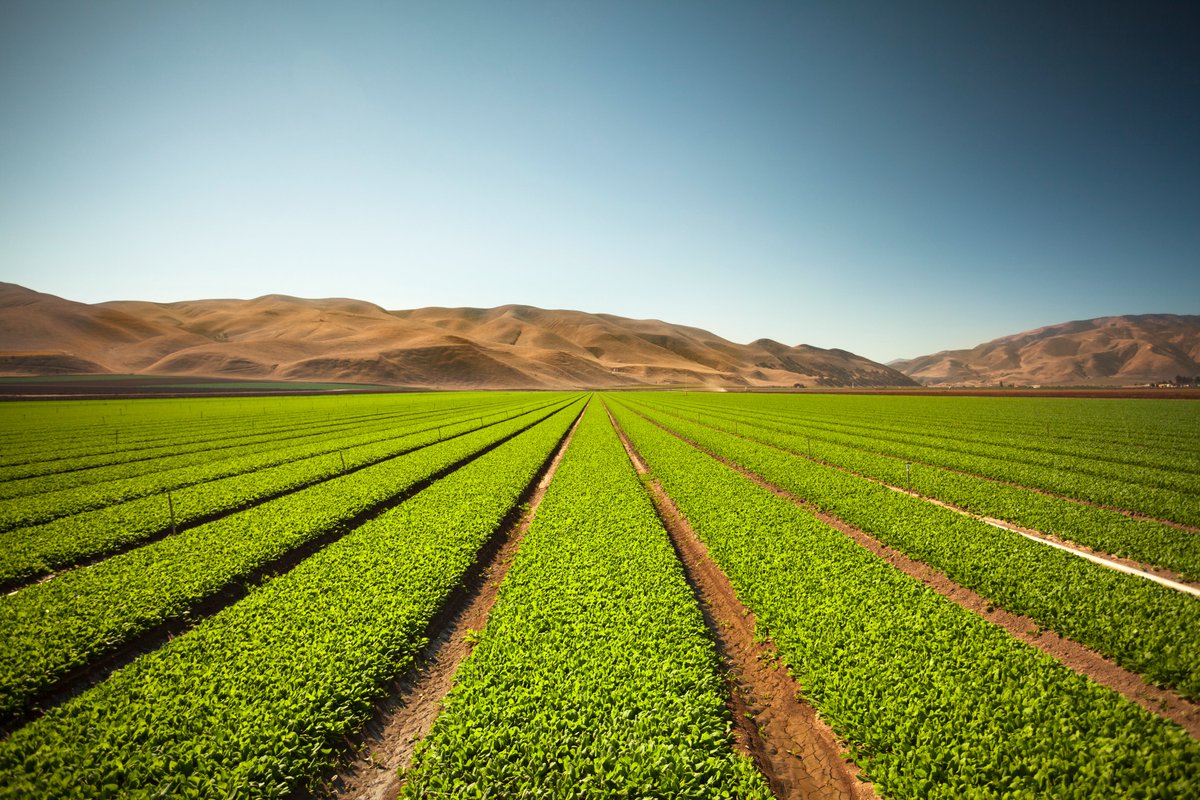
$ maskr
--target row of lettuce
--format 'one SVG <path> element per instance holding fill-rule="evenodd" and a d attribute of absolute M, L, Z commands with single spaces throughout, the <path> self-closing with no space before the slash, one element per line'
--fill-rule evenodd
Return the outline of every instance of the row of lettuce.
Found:
<path fill-rule="evenodd" d="M 0 797 L 94 798 L 99 797 L 288 797 L 320 780 L 344 745 L 345 737 L 362 725 L 388 684 L 407 669 L 425 641 L 431 621 L 537 474 L 582 408 L 578 399 L 536 426 L 513 429 L 516 435 L 447 475 L 407 501 L 360 526 L 279 577 L 87 691 L 13 733 L 0 744 Z M 372 491 L 368 481 L 355 490 Z"/>
<path fill-rule="evenodd" d="M 592 403 L 517 554 L 477 648 L 458 671 L 457 681 L 407 777 L 403 796 L 413 798 L 476 797 L 583 797 L 770 798 L 771 794 L 750 760 L 731 749 L 731 724 L 712 640 L 670 541 L 599 403 Z"/>
<path fill-rule="evenodd" d="M 0 699 L 0 719 L 17 717 L 71 674 L 158 627 L 185 618 L 204 601 L 219 595 L 299 549 L 338 537 L 368 517 L 397 502 L 428 481 L 478 456 L 481 452 L 533 426 L 573 401 L 562 397 L 547 397 L 553 404 L 447 440 L 432 443 L 378 463 L 108 558 L 90 567 L 68 571 L 0 598 Z"/>
<path fill-rule="evenodd" d="M 523 403 L 493 410 L 489 416 L 469 406 L 435 411 L 412 420 L 373 422 L 369 431 L 324 437 L 308 444 L 279 447 L 257 455 L 216 459 L 204 464 L 149 475 L 100 487 L 108 504 L 90 510 L 58 516 L 50 521 L 0 532 L 0 589 L 14 587 L 59 569 L 223 517 L 255 505 L 362 470 L 431 445 L 501 424 L 522 410 L 542 407 Z M 54 504 L 39 497 L 24 509 L 36 506 L 53 512 Z"/>
<path fill-rule="evenodd" d="M 516 398 L 491 418 L 462 407 L 459 434 L 415 442 L 397 424 L 390 457 L 357 461 L 344 473 L 1 598 L 0 710 L 15 721 L 74 671 L 191 611 L 295 551 L 321 543 L 315 554 L 84 693 L 22 726 L 0 743 L 0 797 L 293 796 L 321 781 L 392 679 L 409 668 L 436 614 L 582 409 L 578 397 Z M 1200 790 L 1200 745 L 1185 732 L 1094 684 L 905 576 L 794 504 L 767 492 L 711 456 L 736 462 L 1039 623 L 1088 644 L 1193 699 L 1200 690 L 1196 602 L 1168 590 L 1087 563 L 779 448 L 797 445 L 779 419 L 735 413 L 694 417 L 687 400 L 610 396 L 614 414 L 779 650 L 805 695 L 832 725 L 882 796 L 894 797 L 1190 796 Z M 406 780 L 407 797 L 770 797 L 750 760 L 732 750 L 724 687 L 711 639 L 664 530 L 598 401 L 592 401 L 501 589 L 490 620 Z"/>
<path fill-rule="evenodd" d="M 1200 603 L 1193 597 L 1133 575 L 1118 572 L 1057 549 L 1045 547 L 1022 536 L 809 459 L 646 406 L 639 400 L 632 405 L 701 447 L 748 470 L 948 576 L 952 581 L 971 589 L 1009 611 L 1030 617 L 1040 625 L 1084 644 L 1132 670 L 1193 700 L 1200 698 Z"/>
<path fill-rule="evenodd" d="M 731 581 L 739 597 L 756 615 L 761 635 L 770 635 L 805 695 L 849 745 L 853 756 L 883 795 L 897 797 L 1177 797 L 1193 795 L 1200 786 L 1200 745 L 1184 731 L 1091 682 L 901 573 L 791 502 L 774 494 L 617 402 L 612 409 L 641 454 Z M 873 496 L 860 507 L 882 527 L 918 531 L 927 523 L 914 508 L 889 507 Z M 817 501 L 847 513 L 849 499 L 869 490 L 859 485 Z M 749 452 L 737 452 L 759 469 L 767 467 Z M 962 533 L 939 526 L 940 536 L 954 538 Z M 987 562 L 977 572 L 1003 568 Z"/>
<path fill-rule="evenodd" d="M 689 416 L 714 414 L 775 426 L 786 432 L 802 435 L 823 453 L 826 443 L 848 446 L 925 465 L 941 467 L 1193 526 L 1200 525 L 1200 446 L 1194 439 L 1200 427 L 1200 410 L 1195 403 L 1168 404 L 1184 422 L 1176 423 L 1193 434 L 1155 443 L 1150 434 L 1161 421 L 1155 404 L 1133 401 L 1112 405 L 1113 401 L 1090 401 L 1107 411 L 1107 437 L 1094 440 L 1052 433 L 1015 435 L 1000 431 L 984 435 L 958 416 L 982 398 L 879 398 L 739 395 L 708 398 L 692 395 L 661 398 Z M 869 403 L 868 408 L 883 411 L 894 403 L 921 401 L 930 413 L 916 422 L 887 417 L 843 418 L 841 411 Z M 988 408 L 1032 416 L 1048 402 L 1016 398 Z M 1138 428 L 1133 441 L 1118 442 L 1119 431 L 1126 425 Z"/>
<path fill-rule="evenodd" d="M 1027 487 L 1001 482 L 917 459 L 880 439 L 844 435 L 827 429 L 818 429 L 778 416 L 745 411 L 734 405 L 726 407 L 707 407 L 698 416 L 702 424 L 842 468 L 955 505 L 978 515 L 989 516 L 1085 545 L 1100 551 L 1169 570 L 1187 579 L 1200 580 L 1200 538 L 1193 532 L 1155 520 L 1134 517 L 1117 511 L 1043 493 Z M 696 405 L 654 399 L 648 405 L 673 417 L 697 421 Z M 1200 505 L 1200 494 L 1190 495 L 1194 504 Z"/>
<path fill-rule="evenodd" d="M 237 437 L 227 436 L 209 442 L 208 448 L 181 459 L 168 455 L 129 462 L 123 465 L 61 471 L 47 476 L 0 483 L 0 494 L 8 498 L 0 512 L 0 531 L 38 523 L 173 490 L 177 490 L 229 476 L 242 475 L 305 458 L 333 453 L 335 463 L 343 450 L 393 437 L 395 431 L 437 430 L 441 427 L 469 423 L 482 427 L 484 414 L 461 400 L 450 407 L 436 406 L 417 414 L 389 415 L 368 422 L 350 421 L 334 430 L 305 431 L 303 427 L 287 435 L 253 437 L 254 441 L 239 445 Z"/>
<path fill-rule="evenodd" d="M 466 393 L 458 397 L 433 394 L 394 394 L 316 397 L 153 399 L 101 401 L 9 402 L 0 408 L 0 481 L 110 465 L 147 458 L 168 457 L 206 449 L 217 443 L 256 436 L 271 431 L 286 432 L 301 428 L 368 422 L 378 417 L 427 413 L 448 405 L 474 404 L 480 407 L 510 401 L 513 395 Z"/>

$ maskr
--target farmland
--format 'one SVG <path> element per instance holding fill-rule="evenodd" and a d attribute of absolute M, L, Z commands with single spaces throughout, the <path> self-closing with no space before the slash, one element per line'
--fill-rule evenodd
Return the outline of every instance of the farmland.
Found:
<path fill-rule="evenodd" d="M 1000 797 L 1184 797 L 1200 792 L 1200 402 L 1104 399 L 685 393 L 490 392 L 19 402 L 0 404 L 0 797 Z M 437 668 L 452 676 L 441 690 L 424 683 Z M 466 623 L 465 608 L 482 608 L 482 623 Z"/>

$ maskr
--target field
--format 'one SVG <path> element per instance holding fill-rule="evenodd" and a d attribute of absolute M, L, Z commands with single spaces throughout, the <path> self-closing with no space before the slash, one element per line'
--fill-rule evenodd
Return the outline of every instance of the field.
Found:
<path fill-rule="evenodd" d="M 1200 797 L 1200 403 L 1190 400 L 805 394 L 489 392 L 29 401 L 0 403 L 0 797 L 288 797 L 1037 798 Z"/>

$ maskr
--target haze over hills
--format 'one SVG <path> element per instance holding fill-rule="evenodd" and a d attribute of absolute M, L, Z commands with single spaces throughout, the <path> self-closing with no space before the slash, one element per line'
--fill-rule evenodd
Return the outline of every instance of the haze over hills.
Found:
<path fill-rule="evenodd" d="M 1108 317 L 1062 323 L 992 340 L 970 349 L 943 351 L 922 357 L 894 361 L 888 364 L 925 385 L 994 386 L 999 384 L 1020 385 L 1068 386 L 1074 385 L 1121 386 L 1173 380 L 1177 376 L 1200 377 L 1200 315 L 1145 314 Z"/>
<path fill-rule="evenodd" d="M 913 381 L 893 369 L 842 350 L 786 345 L 767 339 L 739 345 L 702 329 L 653 320 L 634 320 L 611 315 L 510 305 L 489 309 L 441 308 L 389 311 L 368 302 L 348 299 L 308 300 L 274 294 L 250 300 L 204 300 L 167 303 L 120 301 L 89 305 L 30 290 L 14 284 L 0 282 L 0 374 L 29 375 L 109 373 L 371 383 L 428 388 L 556 388 L 661 385 L 699 385 L 713 388 L 823 386 L 912 386 Z"/>

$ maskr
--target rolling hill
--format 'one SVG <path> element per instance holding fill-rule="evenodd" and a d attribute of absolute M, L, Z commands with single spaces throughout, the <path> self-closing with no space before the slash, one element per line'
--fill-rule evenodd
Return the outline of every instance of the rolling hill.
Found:
<path fill-rule="evenodd" d="M 1149 314 L 1107 317 L 1057 324 L 993 340 L 969 349 L 944 351 L 913 359 L 894 361 L 888 364 L 923 384 L 933 386 L 994 386 L 999 384 L 1057 386 L 1124 386 L 1173 380 L 1177 376 L 1200 377 L 1200 315 Z"/>
<path fill-rule="evenodd" d="M 914 382 L 893 369 L 842 350 L 786 345 L 767 339 L 739 345 L 702 329 L 653 320 L 634 320 L 611 315 L 513 305 L 490 308 L 426 308 L 391 312 L 369 302 L 347 299 L 303 299 L 274 294 L 250 300 L 204 300 L 169 303 L 122 301 L 88 305 L 37 292 L 11 283 L 0 283 L 0 374 L 23 375 L 112 373 L 371 383 L 426 388 L 551 388 L 688 385 L 717 388 L 818 386 L 905 386 Z"/>

